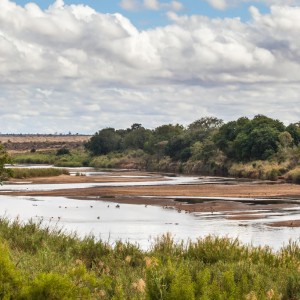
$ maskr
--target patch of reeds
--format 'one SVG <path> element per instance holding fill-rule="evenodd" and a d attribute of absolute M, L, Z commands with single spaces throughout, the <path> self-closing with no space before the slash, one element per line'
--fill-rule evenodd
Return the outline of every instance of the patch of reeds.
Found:
<path fill-rule="evenodd" d="M 255 161 L 247 163 L 235 163 L 230 166 L 229 171 L 229 175 L 234 177 L 243 178 L 259 179 L 276 181 L 278 178 L 287 172 L 287 168 L 286 164 L 278 164 L 277 162 L 261 161 Z"/>
<path fill-rule="evenodd" d="M 18 178 L 18 179 L 34 177 L 47 177 L 58 176 L 64 174 L 69 174 L 68 170 L 64 169 L 56 168 L 14 168 L 10 169 L 10 174 L 12 178 Z"/>
<path fill-rule="evenodd" d="M 300 248 L 298 243 L 291 243 L 276 253 L 267 247 L 255 247 L 242 245 L 238 240 L 211 236 L 188 243 L 176 243 L 170 234 L 156 239 L 149 251 L 143 251 L 136 245 L 119 241 L 112 244 L 97 240 L 92 236 L 81 239 L 75 234 L 67 234 L 56 224 L 44 224 L 41 220 L 38 224 L 30 220 L 26 225 L 17 220 L 11 221 L 3 217 L 0 221 L 0 299 L 11 299 L 188 299 L 300 299 Z"/>
<path fill-rule="evenodd" d="M 300 168 L 298 167 L 293 170 L 289 171 L 286 176 L 287 180 L 288 181 L 293 183 L 300 184 Z"/>
<path fill-rule="evenodd" d="M 53 164 L 55 160 L 55 152 L 50 152 L 52 151 L 46 152 L 36 152 L 38 151 L 34 152 L 23 153 L 13 154 L 12 157 L 12 162 L 15 164 Z"/>
<path fill-rule="evenodd" d="M 88 153 L 81 149 L 73 149 L 73 150 L 61 152 L 60 151 L 58 156 L 57 153 L 59 151 L 43 151 L 45 152 L 40 151 L 24 153 L 17 153 L 13 154 L 12 159 L 13 164 L 50 164 L 54 165 L 58 167 L 80 167 L 89 165 L 90 157 Z"/>

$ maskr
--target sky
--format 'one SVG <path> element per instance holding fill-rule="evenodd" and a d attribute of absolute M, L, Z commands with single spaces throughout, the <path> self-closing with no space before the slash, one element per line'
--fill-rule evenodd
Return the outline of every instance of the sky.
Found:
<path fill-rule="evenodd" d="M 154 128 L 163 124 L 180 124 L 187 125 L 202 117 L 215 116 L 227 122 L 245 116 L 251 118 L 260 113 L 280 120 L 287 124 L 300 121 L 300 0 L 100 0 L 60 0 L 52 1 L 0 0 L 0 133 L 79 133 L 92 134 L 103 128 L 112 127 L 117 129 L 130 127 L 134 123 L 139 123 L 148 128 Z"/>

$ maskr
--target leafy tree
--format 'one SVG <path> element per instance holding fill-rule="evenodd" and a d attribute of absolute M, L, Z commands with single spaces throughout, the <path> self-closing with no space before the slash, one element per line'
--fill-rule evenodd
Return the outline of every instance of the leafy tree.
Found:
<path fill-rule="evenodd" d="M 9 170 L 5 168 L 5 164 L 10 163 L 10 158 L 8 154 L 5 150 L 1 144 L 0 145 L 0 181 L 4 179 L 10 175 L 10 174 Z"/>
<path fill-rule="evenodd" d="M 124 149 L 144 149 L 145 145 L 145 144 L 149 139 L 151 132 L 150 130 L 146 129 L 140 124 L 134 123 L 131 127 L 131 129 L 127 129 L 127 133 L 124 136 L 123 140 L 122 145 Z"/>
<path fill-rule="evenodd" d="M 182 125 L 177 124 L 175 125 L 169 124 L 167 125 L 163 125 L 156 128 L 153 132 L 153 137 L 156 143 L 163 141 L 168 141 L 184 132 L 184 129 Z"/>
<path fill-rule="evenodd" d="M 121 137 L 120 136 L 115 130 L 114 128 L 105 128 L 95 133 L 95 135 L 91 137 L 91 139 L 85 144 L 85 148 L 90 151 L 93 155 L 101 155 L 106 154 L 110 152 L 119 150 L 120 148 Z"/>
<path fill-rule="evenodd" d="M 223 123 L 223 120 L 219 119 L 215 117 L 203 117 L 195 121 L 188 126 L 188 130 L 206 130 L 219 128 Z"/>
<path fill-rule="evenodd" d="M 288 127 L 287 125 L 286 131 L 290 133 L 290 134 L 293 139 L 294 144 L 298 146 L 300 142 L 300 122 L 292 124 L 291 123 Z"/>
<path fill-rule="evenodd" d="M 184 132 L 184 128 L 183 126 L 178 124 L 175 125 L 169 124 L 165 125 L 163 125 L 156 128 L 152 131 L 152 134 L 148 140 L 145 144 L 145 149 L 148 153 L 152 154 L 156 154 L 158 158 L 161 158 L 165 152 L 166 146 L 170 140 L 171 140 L 182 134 Z"/>
<path fill-rule="evenodd" d="M 257 115 L 251 120 L 245 118 L 241 118 L 236 121 L 230 122 L 222 126 L 215 137 L 215 143 L 229 158 L 240 161 L 246 161 L 260 159 L 265 160 L 277 152 L 279 144 L 279 134 L 285 131 L 285 127 L 282 122 L 267 117 L 262 115 Z"/>
<path fill-rule="evenodd" d="M 175 137 L 168 142 L 165 149 L 165 154 L 170 156 L 173 160 L 179 160 L 186 161 L 192 156 L 192 152 L 190 147 L 191 143 L 189 139 L 188 139 L 186 135 L 180 135 L 182 136 Z"/>
<path fill-rule="evenodd" d="M 219 119 L 215 117 L 204 117 L 195 121 L 189 125 L 187 130 L 190 136 L 191 140 L 196 141 L 200 141 L 202 142 L 206 139 L 213 135 L 223 123 L 223 120 Z"/>

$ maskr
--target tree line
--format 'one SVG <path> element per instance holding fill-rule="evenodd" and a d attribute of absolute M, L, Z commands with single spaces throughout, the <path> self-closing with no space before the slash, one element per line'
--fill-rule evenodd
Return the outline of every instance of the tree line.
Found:
<path fill-rule="evenodd" d="M 222 120 L 215 117 L 204 117 L 197 120 L 185 127 L 179 124 L 174 125 L 172 124 L 163 125 L 151 130 L 143 127 L 141 124 L 134 123 L 130 128 L 124 129 L 105 128 L 95 133 L 89 141 L 85 144 L 85 148 L 94 155 L 103 155 L 113 152 L 121 152 L 131 149 L 140 149 L 148 154 L 160 157 L 167 156 L 173 160 L 185 162 L 191 159 L 197 160 L 208 161 L 214 158 L 223 157 L 223 159 L 239 162 L 247 162 L 257 160 L 267 160 L 275 156 L 283 149 L 289 148 L 298 147 L 300 142 L 300 123 L 293 123 L 286 126 L 281 121 L 262 115 L 257 115 L 252 119 L 242 117 L 236 120 L 225 123 Z"/>

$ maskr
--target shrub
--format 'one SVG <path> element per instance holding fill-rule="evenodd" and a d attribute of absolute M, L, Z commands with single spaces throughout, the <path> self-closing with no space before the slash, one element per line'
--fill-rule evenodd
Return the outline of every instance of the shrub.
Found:
<path fill-rule="evenodd" d="M 67 155 L 71 154 L 70 153 L 70 150 L 66 148 L 61 148 L 56 151 L 56 156 Z"/>
<path fill-rule="evenodd" d="M 20 291 L 21 287 L 21 283 L 20 276 L 9 256 L 9 252 L 7 246 L 2 242 L 4 241 L 0 240 L 0 294 L 0 298 L 3 299 L 11 299 L 16 298 L 16 295 L 18 295 Z"/>
<path fill-rule="evenodd" d="M 296 168 L 296 169 L 289 171 L 287 175 L 287 181 L 298 184 L 300 184 L 300 168 Z"/>

